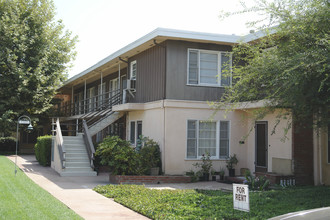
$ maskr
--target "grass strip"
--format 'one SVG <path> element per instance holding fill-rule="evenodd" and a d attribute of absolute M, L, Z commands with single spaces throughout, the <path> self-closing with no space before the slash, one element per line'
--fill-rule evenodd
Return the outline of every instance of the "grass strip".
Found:
<path fill-rule="evenodd" d="M 0 156 L 0 219 L 50 219 L 82 219 L 82 218 L 46 191 L 37 185 L 20 170 L 19 169 L 15 178 L 14 171 L 14 164 L 4 156 Z"/>
<path fill-rule="evenodd" d="M 267 219 L 279 215 L 291 212 L 321 207 L 330 206 L 330 187 L 297 187 L 279 190 L 274 190 L 262 192 L 250 192 L 250 214 L 243 212 L 237 210 L 233 211 L 233 199 L 232 193 L 224 192 L 217 190 L 165 190 L 149 189 L 139 185 L 109 185 L 105 186 L 98 186 L 93 190 L 109 198 L 113 198 L 117 202 L 152 219 Z"/>

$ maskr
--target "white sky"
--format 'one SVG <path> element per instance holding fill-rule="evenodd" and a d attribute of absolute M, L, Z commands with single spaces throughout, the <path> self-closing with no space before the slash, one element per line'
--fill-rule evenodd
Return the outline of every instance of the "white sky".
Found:
<path fill-rule="evenodd" d="M 102 59 L 141 37 L 159 27 L 211 33 L 228 34 L 234 34 L 238 35 L 247 34 L 249 31 L 245 26 L 247 19 L 251 20 L 251 15 L 232 17 L 220 22 L 219 16 L 221 11 L 236 11 L 241 8 L 238 0 L 130 0 L 53 0 L 56 8 L 57 13 L 56 20 L 62 19 L 66 29 L 72 31 L 73 35 L 78 35 L 79 42 L 76 45 L 77 57 L 73 63 L 73 67 L 69 72 L 69 77 L 76 75 L 93 65 Z M 247 0 L 244 2 L 252 3 L 252 0 Z"/>

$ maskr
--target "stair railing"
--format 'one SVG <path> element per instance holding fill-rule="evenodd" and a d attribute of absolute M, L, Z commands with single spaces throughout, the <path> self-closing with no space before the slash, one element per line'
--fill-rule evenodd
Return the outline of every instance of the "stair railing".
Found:
<path fill-rule="evenodd" d="M 56 123 L 56 129 L 55 146 L 58 148 L 60 160 L 61 162 L 61 166 L 63 170 L 65 167 L 65 152 L 66 154 L 65 148 L 63 144 L 63 138 L 59 121 L 59 118 L 57 118 Z"/>
<path fill-rule="evenodd" d="M 93 162 L 95 158 L 94 159 L 95 149 L 89 131 L 87 124 L 85 120 L 83 120 L 83 135 L 87 152 L 88 152 L 88 156 L 90 163 L 91 167 L 94 168 L 94 164 Z"/>

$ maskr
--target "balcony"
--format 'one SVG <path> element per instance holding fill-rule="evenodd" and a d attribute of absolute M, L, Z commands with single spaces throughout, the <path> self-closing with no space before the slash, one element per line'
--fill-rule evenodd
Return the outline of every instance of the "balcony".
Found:
<path fill-rule="evenodd" d="M 118 88 L 118 90 L 107 92 L 103 94 L 97 95 L 90 98 L 79 100 L 76 95 L 74 102 L 61 102 L 55 109 L 57 116 L 65 117 L 69 117 L 73 119 L 84 118 L 88 118 L 96 116 L 106 115 L 112 111 L 112 107 L 116 105 L 122 104 L 122 93 Z"/>

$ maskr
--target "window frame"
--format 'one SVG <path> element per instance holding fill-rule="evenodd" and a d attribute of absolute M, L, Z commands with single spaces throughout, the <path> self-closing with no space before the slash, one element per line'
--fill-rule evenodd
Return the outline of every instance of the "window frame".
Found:
<path fill-rule="evenodd" d="M 129 141 L 131 145 L 136 146 L 138 138 L 138 126 L 139 124 L 142 126 L 141 133 L 142 136 L 143 132 L 143 124 L 142 120 L 133 120 L 129 121 Z M 134 143 L 133 143 L 131 138 L 132 132 L 131 125 L 132 121 L 134 124 Z"/>
<path fill-rule="evenodd" d="M 133 61 L 131 61 L 130 64 L 130 80 L 136 80 L 137 70 L 137 61 L 135 60 Z M 133 77 L 133 66 L 135 63 L 135 74 Z"/>
<path fill-rule="evenodd" d="M 188 48 L 187 53 L 187 81 L 186 85 L 191 86 L 211 87 L 223 87 L 232 86 L 232 52 L 226 51 L 222 51 L 210 50 L 202 49 Z M 216 84 L 206 83 L 200 83 L 201 74 L 200 73 L 200 55 L 201 51 L 203 53 L 213 54 L 217 54 L 217 82 Z M 222 85 L 222 81 L 221 62 L 221 58 L 222 54 L 230 54 L 230 80 L 229 85 Z M 189 70 L 190 52 L 191 51 L 196 51 L 198 52 L 197 57 L 197 77 L 198 81 L 197 84 L 195 84 L 189 83 L 189 78 L 190 74 Z"/>
<path fill-rule="evenodd" d="M 216 121 L 210 121 L 216 123 L 216 156 L 211 156 L 210 159 L 215 160 L 226 160 L 230 154 L 230 152 L 231 146 L 230 148 L 231 140 L 231 121 L 229 120 L 218 120 Z M 199 142 L 199 126 L 200 122 L 207 122 L 207 120 L 187 119 L 186 126 L 186 149 L 185 160 L 199 160 L 203 157 L 202 156 L 198 156 Z M 196 129 L 195 133 L 196 139 L 196 157 L 194 158 L 188 157 L 188 125 L 189 121 L 195 121 L 196 123 Z M 228 122 L 228 155 L 222 156 L 220 154 L 220 126 L 221 122 Z"/>

